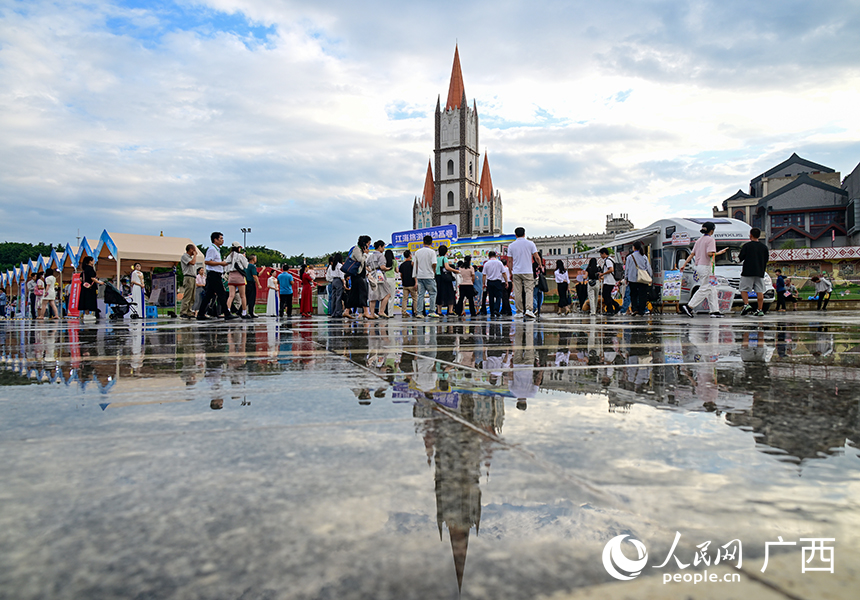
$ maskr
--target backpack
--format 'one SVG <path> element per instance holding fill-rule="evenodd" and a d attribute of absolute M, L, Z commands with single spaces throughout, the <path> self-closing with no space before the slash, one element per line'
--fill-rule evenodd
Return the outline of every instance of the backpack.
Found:
<path fill-rule="evenodd" d="M 617 282 L 623 280 L 625 276 L 623 263 L 622 265 L 621 263 L 611 256 L 606 259 L 611 261 L 613 265 L 613 275 Z"/>
<path fill-rule="evenodd" d="M 349 275 L 354 276 L 358 275 L 361 265 L 360 263 L 352 258 L 352 254 L 354 250 L 355 246 L 354 246 L 348 251 L 348 256 L 345 260 L 341 269 L 344 273 Z"/>

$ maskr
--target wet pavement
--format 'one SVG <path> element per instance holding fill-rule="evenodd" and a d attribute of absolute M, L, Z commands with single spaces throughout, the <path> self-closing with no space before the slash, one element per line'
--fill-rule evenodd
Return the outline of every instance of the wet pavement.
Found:
<path fill-rule="evenodd" d="M 734 540 L 742 542 L 742 566 L 724 552 L 720 569 L 730 563 L 746 584 L 761 585 L 761 597 L 856 597 L 854 551 L 860 538 L 860 333 L 855 312 L 692 320 L 673 315 L 623 319 L 546 318 L 539 322 L 477 320 L 334 322 L 321 318 L 201 324 L 181 320 L 90 324 L 13 321 L 0 323 L 0 598 L 377 598 L 525 598 L 605 590 L 592 597 L 637 597 L 634 586 L 645 580 L 657 586 L 656 597 L 732 597 L 729 588 L 699 586 L 694 594 L 659 582 L 665 573 L 693 574 L 716 566 L 717 549 Z M 622 533 L 643 542 L 648 562 L 638 581 L 614 581 L 601 560 L 606 543 Z M 832 539 L 834 572 L 800 570 L 830 566 L 821 552 L 807 559 L 801 538 Z M 762 570 L 766 544 L 780 537 L 797 545 L 770 547 L 771 579 Z M 777 568 L 793 570 L 800 587 L 774 579 Z M 636 560 L 636 549 L 626 541 L 623 555 Z"/>

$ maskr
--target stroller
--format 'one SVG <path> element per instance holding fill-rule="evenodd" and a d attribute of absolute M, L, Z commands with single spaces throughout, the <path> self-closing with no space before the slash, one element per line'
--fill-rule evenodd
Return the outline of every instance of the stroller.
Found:
<path fill-rule="evenodd" d="M 112 320 L 123 318 L 127 313 L 131 312 L 131 318 L 140 318 L 133 303 L 123 296 L 119 289 L 112 283 L 106 281 L 104 293 L 104 303 L 110 307 L 109 319 Z"/>

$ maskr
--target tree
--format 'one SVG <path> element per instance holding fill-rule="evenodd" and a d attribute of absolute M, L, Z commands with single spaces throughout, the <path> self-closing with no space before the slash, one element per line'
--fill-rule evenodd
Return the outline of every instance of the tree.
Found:
<path fill-rule="evenodd" d="M 797 248 L 797 244 L 795 239 L 789 239 L 784 241 L 780 247 L 780 249 L 784 250 L 795 249 Z"/>
<path fill-rule="evenodd" d="M 34 244 L 19 242 L 4 242 L 0 244 L 0 270 L 4 271 L 19 266 L 30 259 L 36 260 L 41 255 L 49 257 L 53 248 L 59 252 L 66 248 L 59 244 L 55 246 L 41 242 Z"/>

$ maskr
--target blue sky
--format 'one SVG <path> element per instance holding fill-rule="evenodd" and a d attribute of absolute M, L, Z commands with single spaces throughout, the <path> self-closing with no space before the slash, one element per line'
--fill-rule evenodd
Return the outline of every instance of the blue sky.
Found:
<path fill-rule="evenodd" d="M 672 214 L 701 215 L 793 152 L 847 174 L 860 162 L 860 4 L 839 0 L 822 9 L 808 2 L 672 1 L 647 2 L 429 3 L 251 0 L 57 2 L 0 0 L 0 216 L 3 240 L 64 242 L 102 230 L 183 236 L 205 243 L 211 230 L 223 230 L 228 240 L 241 239 L 241 227 L 252 227 L 248 242 L 311 255 L 348 247 L 360 233 L 383 239 L 410 226 L 412 201 L 422 190 L 427 161 L 433 151 L 433 112 L 438 94 L 446 97 L 454 47 L 458 42 L 468 101 L 476 101 L 481 122 L 481 147 L 489 153 L 493 182 L 503 196 L 506 231 L 523 224 L 531 236 L 601 231 L 606 213 L 629 213 L 637 226 Z"/>

